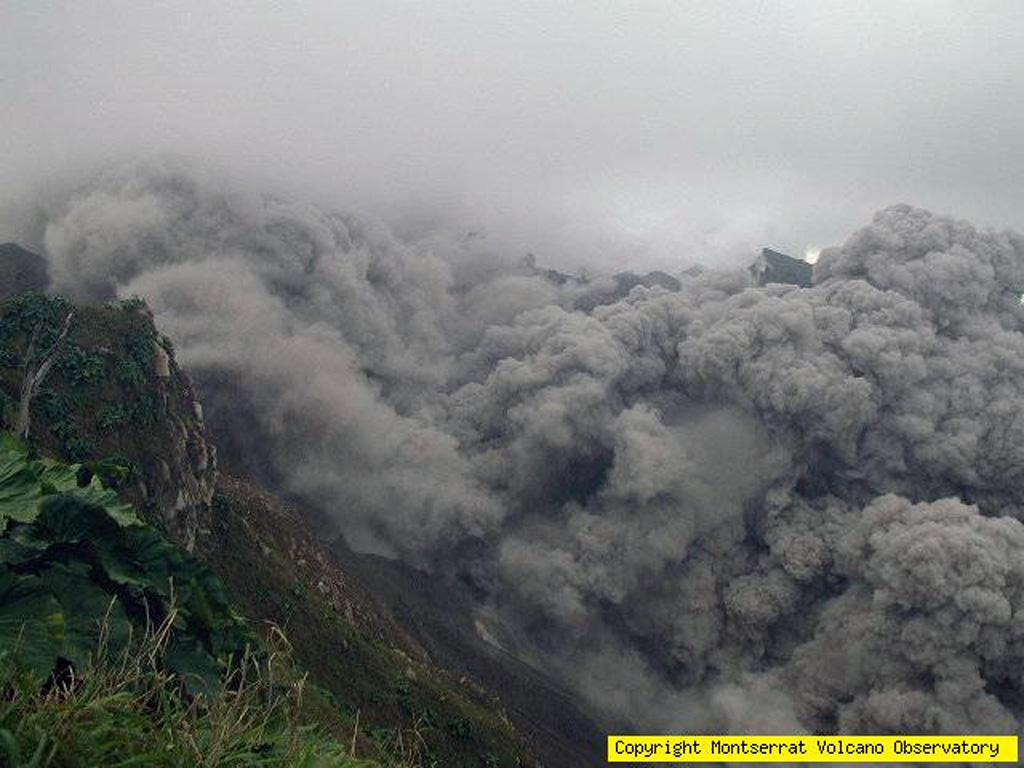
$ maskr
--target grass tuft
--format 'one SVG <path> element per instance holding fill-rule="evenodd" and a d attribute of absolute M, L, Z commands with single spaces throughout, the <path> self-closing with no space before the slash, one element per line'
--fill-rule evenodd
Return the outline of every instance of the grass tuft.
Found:
<path fill-rule="evenodd" d="M 168 670 L 163 660 L 178 611 L 173 608 L 159 624 L 151 626 L 120 653 L 110 654 L 105 621 L 92 662 L 82 673 L 69 667 L 65 675 L 45 681 L 13 663 L 12 657 L 0 652 L 0 764 L 18 768 L 94 766 L 178 766 L 185 767 L 241 766 L 300 766 L 308 768 L 378 768 L 378 763 L 352 758 L 346 745 L 299 720 L 306 679 L 294 672 L 287 641 L 277 628 L 269 632 L 269 652 L 246 655 L 230 669 L 224 687 L 206 694 L 188 693 L 179 676 Z"/>

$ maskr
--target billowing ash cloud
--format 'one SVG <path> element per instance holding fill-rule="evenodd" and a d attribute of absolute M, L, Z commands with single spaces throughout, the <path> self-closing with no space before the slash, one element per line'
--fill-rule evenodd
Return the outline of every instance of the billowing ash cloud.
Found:
<path fill-rule="evenodd" d="M 84 186 L 49 215 L 44 238 L 57 288 L 82 299 L 142 294 L 207 395 L 212 422 L 240 457 L 248 457 L 285 490 L 317 501 L 358 546 L 376 548 L 473 582 L 486 618 L 512 649 L 566 679 L 598 709 L 653 729 L 1013 732 L 1024 713 L 1024 340 L 1024 237 L 989 232 L 905 206 L 887 209 L 845 243 L 820 255 L 813 287 L 753 286 L 744 272 L 683 275 L 680 292 L 639 286 L 620 298 L 599 280 L 588 283 L 542 272 L 530 261 L 489 253 L 481 237 L 438 237 L 409 244 L 372 222 L 297 203 L 231 191 L 178 163 L 117 168 Z"/>

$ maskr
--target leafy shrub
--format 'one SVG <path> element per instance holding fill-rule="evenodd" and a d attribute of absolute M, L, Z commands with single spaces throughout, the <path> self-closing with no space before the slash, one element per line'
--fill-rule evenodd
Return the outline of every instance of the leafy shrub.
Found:
<path fill-rule="evenodd" d="M 72 461 L 79 462 L 85 461 L 96 455 L 98 449 L 95 444 L 89 438 L 75 432 L 71 432 L 65 441 L 63 447 L 64 454 Z"/>
<path fill-rule="evenodd" d="M 114 404 L 116 405 L 105 406 L 99 409 L 96 414 L 96 425 L 98 430 L 105 433 L 110 433 L 115 431 L 127 424 L 131 415 L 130 411 L 122 404 Z"/>
<path fill-rule="evenodd" d="M 88 386 L 102 380 L 106 372 L 106 363 L 102 356 L 92 353 L 76 345 L 69 345 L 62 349 L 56 363 L 56 367 L 71 386 L 76 387 Z"/>
<path fill-rule="evenodd" d="M 251 639 L 229 607 L 219 581 L 207 566 L 172 544 L 151 527 L 143 524 L 130 506 L 123 504 L 86 466 L 87 485 L 78 487 L 83 466 L 28 458 L 26 449 L 9 433 L 0 433 L 0 648 L 10 648 L 22 664 L 43 678 L 53 672 L 63 660 L 76 669 L 88 664 L 91 650 L 97 643 L 98 620 L 105 616 L 112 646 L 167 615 L 176 604 L 174 631 L 167 645 L 167 664 L 198 686 L 216 685 L 226 657 L 240 654 Z"/>
<path fill-rule="evenodd" d="M 448 731 L 456 738 L 462 740 L 467 740 L 473 737 L 475 730 L 472 723 L 466 719 L 461 717 L 457 717 L 449 721 L 448 726 Z"/>
<path fill-rule="evenodd" d="M 14 298 L 4 304 L 3 323 L 10 333 L 22 332 L 25 336 L 38 332 L 37 342 L 41 348 L 48 348 L 57 340 L 62 323 L 73 305 L 65 298 L 57 295 L 53 296 L 32 292 L 28 292 Z"/>
<path fill-rule="evenodd" d="M 64 423 L 69 423 L 75 411 L 75 402 L 70 396 L 56 391 L 49 390 L 41 393 L 35 401 L 47 419 L 51 424 Z"/>
<path fill-rule="evenodd" d="M 131 468 L 112 459 L 83 465 L 31 459 L 24 445 L 8 433 L 0 432 L 0 765 L 66 766 L 123 765 L 154 766 L 286 766 L 374 768 L 375 763 L 351 759 L 345 746 L 299 722 L 305 678 L 293 670 L 280 633 L 270 632 L 280 643 L 256 643 L 227 605 L 221 584 L 209 568 L 147 526 L 98 478 L 127 476 Z"/>
<path fill-rule="evenodd" d="M 93 476 L 98 476 L 103 487 L 119 489 L 128 483 L 138 479 L 139 473 L 138 464 L 119 454 L 115 454 L 96 461 L 88 462 L 82 467 L 89 472 L 89 482 Z"/>
<path fill-rule="evenodd" d="M 132 419 L 135 424 L 144 427 L 153 427 L 163 415 L 162 409 L 158 407 L 156 398 L 150 393 L 145 393 L 140 395 L 134 405 L 132 412 Z"/>
<path fill-rule="evenodd" d="M 116 374 L 117 380 L 124 388 L 130 392 L 137 393 L 141 391 L 145 382 L 145 374 L 143 368 L 134 358 L 126 357 L 119 360 L 117 367 Z"/>
<path fill-rule="evenodd" d="M 119 300 L 117 303 L 122 310 L 129 312 L 137 312 L 146 308 L 147 306 L 145 300 L 138 296 L 132 296 Z"/>

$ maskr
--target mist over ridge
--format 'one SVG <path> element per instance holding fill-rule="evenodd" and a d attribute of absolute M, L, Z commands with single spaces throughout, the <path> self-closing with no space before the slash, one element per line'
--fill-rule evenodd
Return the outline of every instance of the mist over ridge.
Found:
<path fill-rule="evenodd" d="M 228 185 L 184 162 L 160 160 L 112 167 L 46 207 L 39 226 L 55 289 L 82 301 L 143 295 L 202 392 L 210 423 L 285 491 L 307 497 L 332 514 L 349 541 L 461 579 L 479 596 L 480 614 L 511 649 L 578 690 L 591 707 L 649 730 L 1017 733 L 1024 709 L 1024 452 L 1024 238 L 897 204 L 818 258 L 812 287 L 754 284 L 746 270 L 678 274 L 681 290 L 638 286 L 620 298 L 607 278 L 556 280 L 517 253 L 493 252 L 484 238 L 452 233 L 407 241 L 373 220 Z"/>

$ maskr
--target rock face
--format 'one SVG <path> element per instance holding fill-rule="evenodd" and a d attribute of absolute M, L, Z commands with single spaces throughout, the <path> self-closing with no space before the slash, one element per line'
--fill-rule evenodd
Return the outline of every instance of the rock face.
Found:
<path fill-rule="evenodd" d="M 196 396 L 190 379 L 174 362 L 173 354 L 163 347 L 166 341 L 161 339 L 153 345 L 163 354 L 154 354 L 154 386 L 166 405 L 166 416 L 159 429 L 164 433 L 160 452 L 145 462 L 139 489 L 174 541 L 190 551 L 194 549 L 197 539 L 208 527 L 210 505 L 216 480 L 216 450 L 207 440 L 202 407 Z"/>
<path fill-rule="evenodd" d="M 47 262 L 44 258 L 25 249 L 15 243 L 0 244 L 0 299 L 2 299 L 28 291 L 37 291 L 45 289 L 49 282 Z"/>
<path fill-rule="evenodd" d="M 768 248 L 763 248 L 761 257 L 749 268 L 758 284 L 763 286 L 768 283 L 781 283 L 790 284 L 809 288 L 812 284 L 813 266 L 808 262 L 788 256 Z"/>

